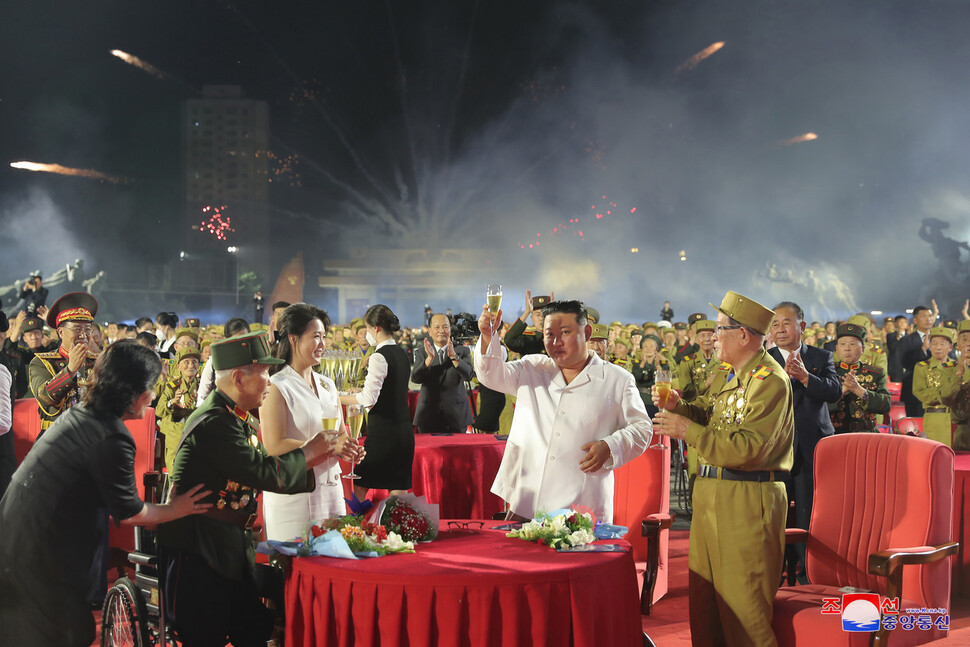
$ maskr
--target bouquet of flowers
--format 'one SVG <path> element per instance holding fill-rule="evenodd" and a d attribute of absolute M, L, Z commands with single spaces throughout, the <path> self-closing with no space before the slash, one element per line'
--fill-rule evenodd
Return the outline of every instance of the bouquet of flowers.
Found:
<path fill-rule="evenodd" d="M 362 516 L 347 515 L 311 523 L 301 541 L 295 542 L 266 541 L 261 543 L 258 548 L 259 552 L 271 554 L 276 553 L 301 556 L 326 556 L 353 559 L 360 557 L 376 557 L 399 552 L 414 552 L 414 542 L 406 541 L 396 532 L 388 531 L 384 526 L 364 520 Z"/>
<path fill-rule="evenodd" d="M 386 527 L 388 531 L 398 533 L 404 541 L 418 542 L 431 541 L 437 536 L 439 519 L 437 505 L 428 504 L 424 498 L 409 493 L 398 496 L 392 496 L 379 504 L 371 518 Z"/>
<path fill-rule="evenodd" d="M 533 541 L 547 545 L 554 548 L 569 546 L 581 546 L 591 543 L 597 539 L 594 533 L 594 522 L 592 516 L 588 513 L 566 510 L 561 510 L 551 514 L 540 514 L 533 520 L 523 524 L 521 528 L 507 533 L 507 537 L 515 537 L 528 541 Z"/>

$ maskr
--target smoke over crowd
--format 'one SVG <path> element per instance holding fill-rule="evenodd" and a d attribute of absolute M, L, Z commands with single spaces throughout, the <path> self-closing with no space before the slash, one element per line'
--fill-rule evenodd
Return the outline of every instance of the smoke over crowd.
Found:
<path fill-rule="evenodd" d="M 970 44 L 962 31 L 970 15 L 967 3 L 838 0 L 792 3 L 710 1 L 687 3 L 507 2 L 437 8 L 435 3 L 393 3 L 294 10 L 229 2 L 206 5 L 184 24 L 162 16 L 161 2 L 140 18 L 123 8 L 81 25 L 96 63 L 64 53 L 58 64 L 86 66 L 105 103 L 101 111 L 88 92 L 56 96 L 106 124 L 88 155 L 40 136 L 50 125 L 33 118 L 10 154 L 136 178 L 134 185 L 101 186 L 95 195 L 116 190 L 130 197 L 113 204 L 135 213 L 108 215 L 92 195 L 63 192 L 63 184 L 91 181 L 5 170 L 0 180 L 4 227 L 10 235 L 40 211 L 49 223 L 68 210 L 97 231 L 122 221 L 132 234 L 166 231 L 158 247 L 173 256 L 187 234 L 178 230 L 178 105 L 190 88 L 213 82 L 241 84 L 249 97 L 269 101 L 278 155 L 293 155 L 302 179 L 272 188 L 273 252 L 282 260 L 303 249 L 311 286 L 324 258 L 340 258 L 349 247 L 484 248 L 487 262 L 464 286 L 443 282 L 439 307 L 476 312 L 488 281 L 506 285 L 507 310 L 518 308 L 525 289 L 588 300 L 610 319 L 653 320 L 665 299 L 681 314 L 704 310 L 730 288 L 767 302 L 796 299 L 813 318 L 828 319 L 875 308 L 893 314 L 935 297 L 946 315 L 957 316 L 965 298 L 970 232 L 969 153 L 964 145 L 970 89 L 964 82 Z M 74 231 L 36 251 L 20 243 L 0 261 L 1 284 L 85 254 L 140 266 L 118 235 L 94 236 Z M 116 47 L 137 56 L 160 74 L 127 68 L 109 53 Z M 147 88 L 151 103 L 141 111 L 116 107 Z M 0 103 L 13 113 L 43 104 L 34 96 Z M 11 86 L 27 95 L 37 90 L 28 78 Z M 421 304 L 414 303 L 403 318 L 418 321 Z M 45 142 L 44 150 L 31 150 L 32 138 Z M 395 287 L 400 278 L 390 272 L 384 282 Z"/>

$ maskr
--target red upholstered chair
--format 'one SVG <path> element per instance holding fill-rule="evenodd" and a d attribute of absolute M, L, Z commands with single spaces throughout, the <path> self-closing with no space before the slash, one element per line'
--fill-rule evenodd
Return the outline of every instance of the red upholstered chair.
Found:
<path fill-rule="evenodd" d="M 923 437 L 923 419 L 920 417 L 904 417 L 896 421 L 895 428 L 895 434 Z"/>
<path fill-rule="evenodd" d="M 40 434 L 40 419 L 37 402 L 32 398 L 27 399 L 19 399 L 15 401 L 13 411 L 11 433 L 13 433 L 15 454 L 18 465 L 22 462 Z"/>
<path fill-rule="evenodd" d="M 136 452 L 134 466 L 135 482 L 142 500 L 150 500 L 145 486 L 144 475 L 155 470 L 154 464 L 156 428 L 155 410 L 148 406 L 142 419 L 124 421 L 136 444 Z M 118 549 L 126 554 L 135 548 L 134 528 L 130 526 L 117 526 L 112 522 L 109 532 L 109 548 Z"/>
<path fill-rule="evenodd" d="M 896 422 L 901 418 L 906 417 L 905 405 L 899 404 L 893 404 L 888 415 L 889 421 L 891 425 L 895 428 Z"/>
<path fill-rule="evenodd" d="M 886 384 L 887 390 L 889 391 L 891 398 L 892 402 L 899 402 L 901 395 L 901 389 L 902 385 L 901 382 L 895 382 L 887 381 Z"/>
<path fill-rule="evenodd" d="M 854 433 L 826 437 L 816 445 L 814 503 L 809 530 L 791 529 L 789 540 L 807 539 L 806 567 L 810 585 L 781 588 L 775 598 L 773 628 L 781 646 L 889 645 L 893 647 L 921 644 L 945 637 L 947 632 L 939 629 L 878 631 L 869 633 L 843 631 L 840 614 L 821 614 L 823 597 L 841 599 L 840 588 L 849 586 L 874 592 L 891 599 L 898 596 L 900 612 L 908 608 L 949 609 L 951 570 L 947 556 L 956 554 L 959 545 L 952 541 L 954 454 L 950 448 L 930 440 L 899 435 Z"/>

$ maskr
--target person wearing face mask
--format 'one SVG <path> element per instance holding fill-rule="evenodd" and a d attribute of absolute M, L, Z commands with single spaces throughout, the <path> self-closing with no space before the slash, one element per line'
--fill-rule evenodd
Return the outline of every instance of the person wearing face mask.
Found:
<path fill-rule="evenodd" d="M 349 461 L 359 460 L 364 451 L 344 430 L 338 391 L 333 380 L 312 370 L 319 365 L 325 349 L 324 338 L 331 323 L 328 314 L 318 307 L 304 303 L 295 303 L 286 307 L 277 319 L 277 345 L 273 355 L 286 363 L 272 368 L 271 386 L 259 409 L 263 442 L 270 456 L 279 456 L 299 447 L 320 430 L 323 420 L 334 420 L 333 426 L 322 430 L 331 434 L 333 444 L 329 458 L 313 468 L 316 487 L 312 492 L 293 494 L 264 493 L 263 511 L 266 539 L 286 541 L 302 535 L 310 521 L 345 515 L 339 456 Z"/>
<path fill-rule="evenodd" d="M 354 494 L 361 500 L 370 488 L 387 489 L 393 495 L 402 494 L 411 488 L 414 451 L 414 435 L 408 405 L 409 362 L 406 351 L 397 344 L 393 335 L 401 329 L 398 317 L 385 305 L 380 304 L 369 307 L 364 317 L 369 342 L 374 349 L 368 360 L 367 376 L 362 389 L 359 393 L 339 397 L 342 404 L 359 404 L 368 410 L 367 427 L 367 456 L 355 469 L 360 478 L 354 483 Z"/>

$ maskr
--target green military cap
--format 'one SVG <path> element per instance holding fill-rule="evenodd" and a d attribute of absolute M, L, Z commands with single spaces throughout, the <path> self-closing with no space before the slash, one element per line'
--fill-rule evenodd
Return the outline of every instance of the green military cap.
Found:
<path fill-rule="evenodd" d="M 352 329 L 355 334 L 361 329 L 367 327 L 367 324 L 365 323 L 362 320 L 352 326 Z"/>
<path fill-rule="evenodd" d="M 254 322 L 249 324 L 249 328 L 251 332 L 255 332 L 259 331 L 268 330 L 268 325 L 266 324 Z"/>
<path fill-rule="evenodd" d="M 628 330 L 629 334 L 631 338 L 634 336 L 638 335 L 642 337 L 643 333 L 643 330 L 638 327 L 634 327 Z"/>
<path fill-rule="evenodd" d="M 205 339 L 207 340 L 203 340 L 200 344 L 200 349 L 204 348 L 212 344 L 214 340 L 210 339 Z"/>
<path fill-rule="evenodd" d="M 939 326 L 931 328 L 929 335 L 931 339 L 934 337 L 941 337 L 945 338 L 952 343 L 954 343 L 956 335 L 955 329 Z"/>
<path fill-rule="evenodd" d="M 695 324 L 695 331 L 698 332 L 706 330 L 712 331 L 716 331 L 716 322 L 712 320 L 706 319 L 702 319 L 694 322 Z"/>
<path fill-rule="evenodd" d="M 217 325 L 213 324 L 206 328 L 206 332 L 213 332 L 224 335 L 225 333 L 225 325 Z"/>
<path fill-rule="evenodd" d="M 598 323 L 591 324 L 592 330 L 590 337 L 590 340 L 607 340 L 609 332 L 609 328 L 607 325 Z"/>
<path fill-rule="evenodd" d="M 355 329 L 359 325 L 357 324 L 362 324 L 364 323 L 362 318 L 353 318 L 348 325 L 350 328 Z"/>
<path fill-rule="evenodd" d="M 55 328 L 68 321 L 74 321 L 93 322 L 98 310 L 98 301 L 91 295 L 84 292 L 73 292 L 65 294 L 56 300 L 47 313 L 46 321 L 51 328 Z"/>
<path fill-rule="evenodd" d="M 622 344 L 628 348 L 632 347 L 631 346 L 631 340 L 627 337 L 617 337 L 613 344 Z"/>
<path fill-rule="evenodd" d="M 944 320 L 941 325 L 946 328 L 955 330 L 959 327 L 955 320 Z"/>
<path fill-rule="evenodd" d="M 187 357 L 193 357 L 197 359 L 201 359 L 201 355 L 198 349 L 190 347 L 181 349 L 177 352 L 175 363 L 177 364 Z"/>
<path fill-rule="evenodd" d="M 255 364 L 277 365 L 283 364 L 284 360 L 271 357 L 267 331 L 258 331 L 216 342 L 211 345 L 213 366 L 215 370 L 225 370 Z"/>
<path fill-rule="evenodd" d="M 551 302 L 551 296 L 533 296 L 531 299 L 531 304 L 533 309 L 541 309 L 550 304 Z"/>
<path fill-rule="evenodd" d="M 970 332 L 970 320 L 964 320 L 959 323 L 957 330 L 958 333 Z"/>
<path fill-rule="evenodd" d="M 870 317 L 864 314 L 860 313 L 852 316 L 846 322 L 867 328 L 872 321 Z"/>
<path fill-rule="evenodd" d="M 724 297 L 720 306 L 709 304 L 723 314 L 763 335 L 768 331 L 775 313 L 759 303 L 749 298 L 729 290 Z"/>
<path fill-rule="evenodd" d="M 597 309 L 591 307 L 587 307 L 587 320 L 591 323 L 598 323 L 600 319 L 600 315 Z"/>
<path fill-rule="evenodd" d="M 687 330 L 688 328 L 688 324 L 683 322 L 676 322 L 673 327 L 676 330 Z"/>
<path fill-rule="evenodd" d="M 890 316 L 887 316 L 883 318 L 884 323 L 889 323 L 894 322 L 894 317 Z"/>
<path fill-rule="evenodd" d="M 622 323 L 619 321 L 614 321 L 609 324 L 610 328 L 611 327 L 617 326 L 622 327 Z"/>
<path fill-rule="evenodd" d="M 641 345 L 645 339 L 650 339 L 654 341 L 658 349 L 663 348 L 663 342 L 661 338 L 653 334 L 649 334 L 644 337 L 641 341 Z"/>
<path fill-rule="evenodd" d="M 29 316 L 24 319 L 24 322 L 20 332 L 24 333 L 37 330 L 43 330 L 44 326 L 43 320 L 36 316 Z"/>
<path fill-rule="evenodd" d="M 186 318 L 185 323 L 186 327 L 193 328 L 201 328 L 201 323 L 199 318 Z"/>
<path fill-rule="evenodd" d="M 179 337 L 186 336 L 190 337 L 198 343 L 199 331 L 194 328 L 178 328 L 175 334 L 175 338 L 178 339 Z"/>
<path fill-rule="evenodd" d="M 667 334 L 671 334 L 676 336 L 676 330 L 672 327 L 664 327 L 660 332 L 661 336 L 666 336 Z"/>
<path fill-rule="evenodd" d="M 837 325 L 837 339 L 846 336 L 851 336 L 859 339 L 864 344 L 866 340 L 866 327 L 856 323 L 848 322 Z"/>
<path fill-rule="evenodd" d="M 693 313 L 688 316 L 687 321 L 688 325 L 692 325 L 699 321 L 707 319 L 705 313 Z"/>

